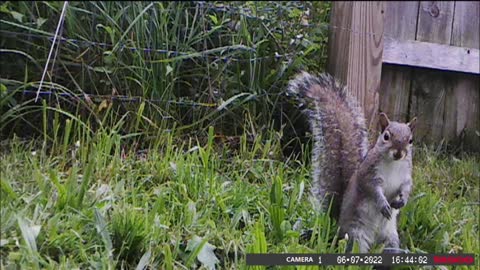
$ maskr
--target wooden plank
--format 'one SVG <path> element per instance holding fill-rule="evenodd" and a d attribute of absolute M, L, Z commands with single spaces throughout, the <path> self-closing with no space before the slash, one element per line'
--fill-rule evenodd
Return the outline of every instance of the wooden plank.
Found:
<path fill-rule="evenodd" d="M 353 2 L 335 2 L 332 6 L 331 15 L 328 48 L 328 57 L 327 68 L 328 72 L 335 76 L 336 79 L 344 83 L 347 82 L 347 76 L 348 70 L 344 67 L 348 67 L 348 53 L 350 41 L 350 31 L 344 29 L 351 29 L 352 18 L 351 14 L 352 14 Z"/>
<path fill-rule="evenodd" d="M 454 19 L 453 23 L 452 36 L 451 44 L 456 46 L 469 47 L 480 49 L 480 33 L 479 35 L 480 27 L 480 1 L 467 2 L 469 1 L 457 1 L 455 4 Z"/>
<path fill-rule="evenodd" d="M 433 143 L 441 143 L 443 136 L 445 101 L 446 97 L 452 89 L 452 83 L 448 78 L 449 73 L 445 71 L 441 71 L 421 68 L 414 68 L 415 76 L 412 77 L 412 90 L 411 111 L 410 116 L 418 116 L 417 127 L 417 138 L 428 144 Z"/>
<path fill-rule="evenodd" d="M 455 140 L 467 149 L 480 152 L 480 137 L 476 132 L 480 133 L 480 77 L 469 74 L 458 74 L 453 78 L 454 84 L 453 96 L 448 100 L 446 104 L 453 104 L 446 109 L 446 115 L 452 115 L 451 119 L 447 119 L 446 127 L 453 129 Z M 459 1 L 455 3 L 455 8 L 452 32 L 451 44 L 457 46 L 472 47 L 480 50 L 480 36 L 479 32 L 480 26 L 480 2 L 469 2 Z M 450 131 L 446 128 L 444 133 L 451 136 Z"/>
<path fill-rule="evenodd" d="M 384 2 L 364 2 L 356 1 L 354 2 L 333 2 L 333 11 L 331 24 L 332 28 L 329 39 L 330 44 L 328 72 L 335 76 L 338 80 L 347 85 L 350 93 L 355 96 L 363 107 L 369 129 L 375 128 L 373 120 L 378 111 L 379 103 L 379 93 L 381 77 L 381 71 L 383 44 L 383 38 Z M 339 30 L 348 33 L 338 34 Z M 349 45 L 346 51 L 345 45 Z"/>
<path fill-rule="evenodd" d="M 416 40 L 421 41 L 432 42 L 442 44 L 450 44 L 452 26 L 454 10 L 454 1 L 421 1 L 420 3 L 418 23 Z"/>
<path fill-rule="evenodd" d="M 379 100 L 379 94 L 381 78 L 381 72 L 383 48 L 384 14 L 384 2 L 365 2 L 355 1 L 352 16 L 352 29 L 357 32 L 374 33 L 368 35 L 352 33 L 349 51 L 350 60 L 348 72 L 348 84 L 352 92 L 363 102 L 363 106 L 369 130 L 377 129 L 376 121 L 378 116 Z"/>
<path fill-rule="evenodd" d="M 452 82 L 446 79 L 449 73 L 445 71 L 427 69 L 419 68 L 415 68 L 412 84 L 412 102 L 410 108 L 410 116 L 418 116 L 417 127 L 417 137 L 423 138 L 423 141 L 428 144 L 436 144 L 442 142 L 443 139 L 449 139 L 444 137 L 444 126 L 446 97 L 451 96 Z M 450 1 L 447 2 L 435 1 L 428 2 L 420 1 L 416 40 L 418 41 L 429 42 L 440 44 L 450 44 L 453 20 L 454 8 L 454 2 Z"/>
<path fill-rule="evenodd" d="M 456 94 L 455 87 L 457 77 L 455 73 L 449 72 L 445 77 L 448 81 L 450 87 L 445 87 L 445 94 L 444 99 L 445 101 L 444 106 L 443 126 L 442 133 L 442 138 L 446 140 L 446 143 L 451 144 L 456 137 L 456 129 L 457 107 L 457 102 L 455 94 Z"/>
<path fill-rule="evenodd" d="M 480 152 L 480 77 L 466 74 L 457 74 L 454 83 L 454 98 L 451 102 L 456 106 L 451 110 L 447 110 L 448 115 L 455 115 L 455 119 L 451 122 L 455 127 L 455 141 L 459 146 L 463 146 L 465 150 Z"/>
<path fill-rule="evenodd" d="M 382 64 L 382 75 L 380 91 L 380 111 L 387 113 L 390 119 L 397 121 L 409 121 L 408 109 L 411 86 L 411 81 L 412 71 L 409 67 L 385 64 Z M 390 1 L 385 3 L 385 17 L 384 44 L 392 40 L 415 40 L 419 2 L 417 1 Z M 385 50 L 382 57 L 385 58 Z"/>
<path fill-rule="evenodd" d="M 386 39 L 411 40 L 415 40 L 416 35 L 418 10 L 419 6 L 419 1 L 389 1 L 385 3 L 385 38 Z"/>
<path fill-rule="evenodd" d="M 387 113 L 387 114 L 391 120 L 400 121 L 408 121 L 409 116 L 408 113 L 408 109 L 411 86 L 411 79 L 412 73 L 410 67 L 384 64 L 382 71 L 382 78 L 380 92 L 380 111 Z"/>
<path fill-rule="evenodd" d="M 480 74 L 480 50 L 473 48 L 460 47 L 427 42 L 411 41 L 406 41 L 387 39 L 384 42 L 383 63 L 406 65 L 418 67 L 423 67 L 451 71 L 467 72 L 468 73 Z"/>

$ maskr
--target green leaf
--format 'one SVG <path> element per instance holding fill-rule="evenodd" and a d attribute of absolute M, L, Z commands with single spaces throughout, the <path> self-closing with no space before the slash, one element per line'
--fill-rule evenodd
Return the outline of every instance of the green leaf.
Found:
<path fill-rule="evenodd" d="M 12 198 L 17 198 L 17 195 L 11 186 L 7 181 L 8 180 L 0 179 L 0 190 L 1 190 L 7 194 L 4 195 L 7 195 L 11 197 Z"/>
<path fill-rule="evenodd" d="M 173 70 L 173 68 L 169 65 L 167 65 L 166 68 L 166 75 L 170 74 Z"/>
<path fill-rule="evenodd" d="M 240 93 L 230 98 L 222 103 L 217 109 L 217 111 L 220 111 L 227 107 L 228 105 L 240 97 L 244 96 L 249 95 L 248 99 L 254 97 L 255 95 L 248 93 Z"/>
<path fill-rule="evenodd" d="M 23 19 L 24 15 L 15 11 L 10 11 L 10 13 L 13 17 L 16 20 L 21 23 L 23 22 Z"/>
<path fill-rule="evenodd" d="M 249 246 L 248 251 L 251 253 L 266 253 L 267 251 L 267 244 L 264 230 L 264 226 L 263 217 L 261 216 L 260 220 L 255 223 L 253 234 L 253 243 Z"/>
<path fill-rule="evenodd" d="M 299 186 L 299 191 L 297 201 L 298 204 L 300 204 L 302 196 L 304 192 L 305 185 L 304 181 L 302 181 Z"/>
<path fill-rule="evenodd" d="M 136 270 L 141 270 L 146 269 L 147 266 L 151 257 L 151 251 L 149 250 L 142 256 L 136 268 Z"/>
<path fill-rule="evenodd" d="M 36 238 L 38 235 L 40 230 L 40 226 L 28 226 L 26 222 L 22 217 L 18 217 L 17 219 L 23 237 L 28 247 L 28 249 L 32 251 L 37 252 Z"/>
<path fill-rule="evenodd" d="M 99 72 L 109 73 L 109 74 L 113 72 L 112 70 L 108 69 L 105 67 L 97 67 L 93 68 L 94 71 Z"/>
<path fill-rule="evenodd" d="M 110 41 L 113 43 L 115 39 L 115 29 L 111 28 L 110 26 L 106 26 L 102 24 L 97 24 L 96 26 L 97 30 L 98 28 L 102 28 L 108 33 L 110 37 Z"/>
<path fill-rule="evenodd" d="M 8 244 L 9 242 L 9 240 L 7 239 L 0 239 L 0 247 L 2 247 Z"/>
<path fill-rule="evenodd" d="M 187 244 L 187 250 L 190 251 L 198 251 L 197 249 L 200 249 L 198 253 L 197 258 L 202 264 L 204 266 L 208 269 L 215 269 L 215 265 L 220 262 L 219 261 L 213 251 L 214 251 L 216 247 L 210 244 L 203 239 L 198 236 L 195 235 Z"/>
<path fill-rule="evenodd" d="M 107 225 L 105 220 L 103 216 L 98 209 L 95 208 L 95 226 L 103 241 L 106 247 L 106 251 L 108 252 L 109 257 L 111 257 L 113 253 L 113 246 L 111 238 L 109 233 L 107 230 Z"/>
<path fill-rule="evenodd" d="M 218 25 L 218 20 L 216 16 L 214 15 L 209 15 L 210 18 L 215 25 Z"/>
<path fill-rule="evenodd" d="M 117 63 L 116 56 L 111 52 L 113 51 L 106 51 L 103 53 L 104 59 L 104 63 L 108 66 L 112 66 L 116 61 Z"/>
<path fill-rule="evenodd" d="M 37 27 L 37 29 L 41 27 L 47 20 L 47 19 L 39 17 L 36 21 Z"/>
<path fill-rule="evenodd" d="M 10 3 L 6 2 L 4 4 L 0 5 L 0 12 L 9 13 L 10 13 L 10 10 L 8 8 L 8 4 Z"/>

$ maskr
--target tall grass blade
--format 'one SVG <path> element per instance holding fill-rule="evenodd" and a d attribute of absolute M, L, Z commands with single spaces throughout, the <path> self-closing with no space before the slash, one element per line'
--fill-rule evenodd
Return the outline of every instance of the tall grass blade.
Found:
<path fill-rule="evenodd" d="M 149 250 L 142 256 L 136 268 L 134 269 L 139 270 L 144 270 L 148 266 L 151 256 L 151 251 Z"/>
<path fill-rule="evenodd" d="M 112 259 L 113 253 L 113 246 L 111 238 L 107 228 L 107 224 L 103 216 L 100 211 L 96 208 L 95 208 L 94 212 L 95 216 L 95 226 L 97 231 L 100 235 L 105 245 L 107 255 L 109 259 Z"/>

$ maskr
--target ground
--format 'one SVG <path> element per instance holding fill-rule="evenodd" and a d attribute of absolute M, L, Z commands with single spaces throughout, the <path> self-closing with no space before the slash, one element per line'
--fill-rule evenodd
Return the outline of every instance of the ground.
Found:
<path fill-rule="evenodd" d="M 203 142 L 191 141 L 182 143 L 172 135 L 161 136 L 150 148 L 143 151 L 123 151 L 122 138 L 115 134 L 99 134 L 87 142 L 78 142 L 74 145 L 58 145 L 42 151 L 42 145 L 11 140 L 4 143 L 1 158 L 1 245 L 0 249 L 2 269 L 54 269 L 89 268 L 108 269 L 112 267 L 123 268 L 150 265 L 152 269 L 184 269 L 197 265 L 204 268 L 215 265 L 217 269 L 245 268 L 245 254 L 249 252 L 342 253 L 345 242 L 334 238 L 337 227 L 334 220 L 313 211 L 309 200 L 310 172 L 308 158 L 282 158 L 278 134 L 259 136 L 252 142 L 240 137 L 235 151 L 225 147 L 218 147 L 218 142 L 212 136 Z M 407 206 L 402 209 L 399 224 L 402 248 L 413 253 L 480 253 L 478 238 L 480 159 L 475 156 L 455 157 L 438 153 L 431 149 L 419 146 L 415 149 L 413 194 Z M 309 229 L 314 237 L 309 240 L 302 238 Z"/>

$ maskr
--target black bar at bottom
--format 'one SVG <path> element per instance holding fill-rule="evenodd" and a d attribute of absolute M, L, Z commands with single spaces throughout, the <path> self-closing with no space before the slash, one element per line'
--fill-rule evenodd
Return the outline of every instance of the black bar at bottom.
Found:
<path fill-rule="evenodd" d="M 383 265 L 387 266 L 402 265 L 474 265 L 475 261 L 475 254 L 298 254 L 246 254 L 246 265 L 302 265 Z"/>

